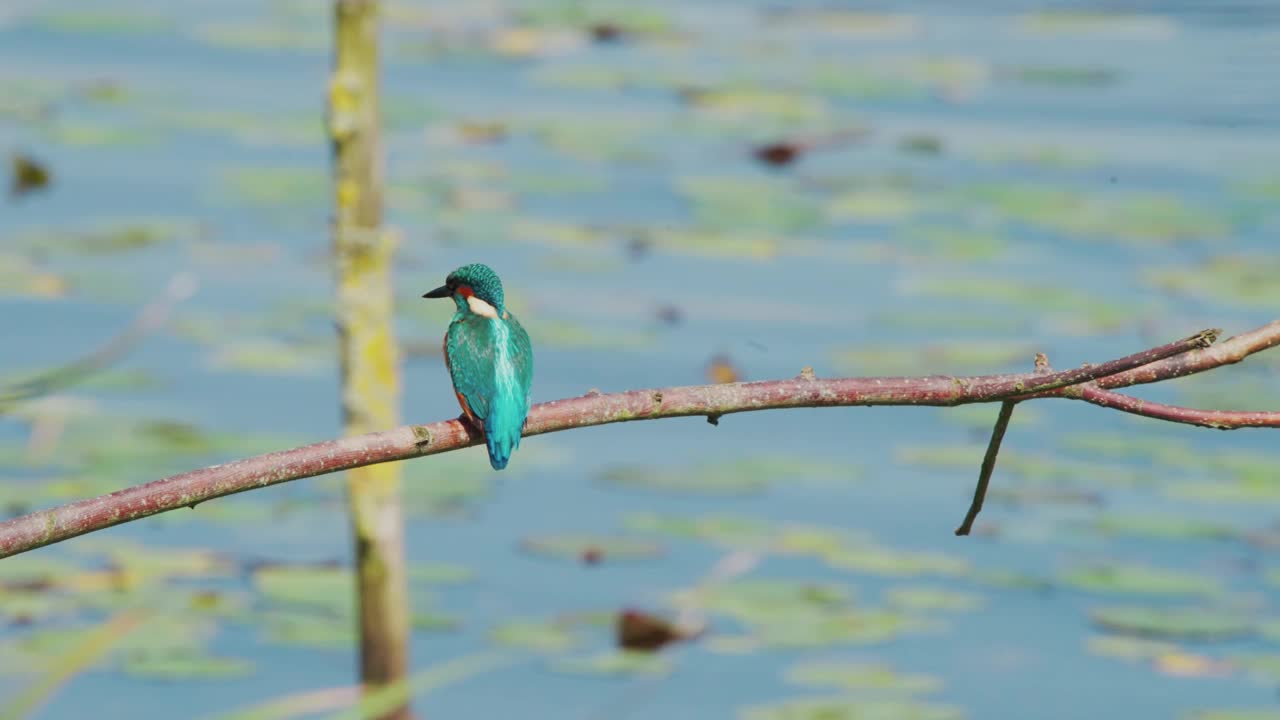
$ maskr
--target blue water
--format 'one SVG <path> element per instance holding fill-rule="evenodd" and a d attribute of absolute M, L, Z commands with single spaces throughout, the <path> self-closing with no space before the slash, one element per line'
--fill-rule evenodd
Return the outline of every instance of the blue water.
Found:
<path fill-rule="evenodd" d="M 1038 29 L 1028 13 L 1081 6 L 1074 3 L 802 3 L 783 14 L 766 2 L 645 3 L 670 22 L 666 32 L 595 46 L 573 28 L 548 29 L 532 57 L 486 50 L 514 22 L 515 3 L 398 3 L 386 30 L 385 105 L 397 118 L 388 136 L 389 220 L 403 235 L 395 286 L 403 338 L 434 348 L 449 310 L 416 299 L 457 265 L 480 260 L 497 268 L 537 347 L 536 401 L 600 391 L 704 383 L 710 357 L 725 352 L 747 379 L 859 373 L 839 352 L 1001 342 L 1030 351 L 962 367 L 927 362 L 888 373 L 1016 371 L 1042 350 L 1061 368 L 1113 358 L 1215 325 L 1236 333 L 1275 319 L 1274 306 L 1160 288 L 1151 275 L 1237 255 L 1275 263 L 1276 197 L 1246 189 L 1276 179 L 1280 150 L 1280 3 L 1089 3 L 1102 17 Z M 1218 607 L 1262 620 L 1278 616 L 1267 551 L 1242 539 L 1275 523 L 1275 501 L 1210 503 L 1169 496 L 1170 484 L 1230 481 L 1227 470 L 1170 466 L 1152 453 L 1112 459 L 1069 449 L 1081 433 L 1162 440 L 1214 459 L 1235 452 L 1280 459 L 1269 431 L 1216 432 L 1136 420 L 1082 404 L 1048 400 L 1015 417 L 1008 452 L 1086 467 L 1064 484 L 1098 493 L 1101 506 L 989 501 L 974 539 L 951 535 L 966 508 L 987 431 L 937 409 L 871 408 L 787 411 L 609 426 L 529 439 L 491 490 L 455 514 L 410 516 L 409 560 L 469 567 L 475 581 L 431 588 L 431 607 L 459 619 L 457 631 L 414 633 L 415 670 L 490 647 L 488 631 L 505 622 L 639 606 L 672 614 L 671 593 L 694 586 L 727 551 L 707 542 L 666 539 L 661 559 L 590 567 L 521 554 L 521 539 L 552 533 L 620 534 L 637 512 L 692 517 L 720 514 L 864 532 L 885 547 L 964 558 L 973 569 L 956 577 L 897 577 L 832 569 L 812 558 L 768 553 L 747 577 L 839 582 L 855 589 L 858 607 L 880 607 L 888 589 L 928 585 L 978 595 L 982 606 L 967 613 L 925 613 L 936 627 L 873 645 L 725 653 L 711 640 L 742 633 L 730 619 L 712 613 L 709 640 L 670 651 L 671 673 L 657 679 L 570 674 L 537 657 L 422 695 L 418 710 L 434 717 L 732 717 L 757 704 L 840 692 L 787 683 L 784 672 L 800 661 L 853 658 L 942 679 L 943 689 L 924 699 L 976 718 L 1176 717 L 1203 708 L 1275 708 L 1274 681 L 1247 673 L 1240 656 L 1280 653 L 1274 641 L 1182 642 L 1181 651 L 1227 664 L 1219 677 L 1186 677 L 1088 651 L 1091 610 L 1115 605 Z M 328 350 L 328 150 L 320 124 L 329 69 L 319 3 L 162 3 L 127 0 L 110 11 L 164 22 L 163 27 L 69 28 L 66 17 L 103 10 L 84 2 L 29 3 L 0 17 L 0 95 L 60 98 L 52 122 L 0 111 L 0 149 L 32 153 L 55 171 L 54 185 L 0 210 L 0 264 L 19 256 L 68 279 L 66 296 L 40 299 L 21 289 L 0 289 L 0 377 L 60 363 L 108 339 L 177 272 L 195 272 L 201 290 L 177 310 L 176 326 L 141 343 L 117 369 L 147 372 L 155 384 L 139 389 L 72 388 L 65 395 L 94 403 L 97 423 L 123 418 L 177 418 L 207 430 L 305 443 L 339 433 L 335 360 Z M 90 564 L 104 538 L 217 550 L 238 568 L 212 585 L 248 600 L 247 615 L 219 623 L 207 651 L 253 662 L 251 674 L 228 679 L 159 680 L 127 676 L 113 660 L 73 677 L 33 718 L 213 716 L 287 694 L 352 683 L 355 649 L 307 649 L 272 642 L 254 623 L 268 605 L 253 592 L 251 562 L 350 562 L 339 486 L 324 478 L 282 486 L 113 529 L 31 555 Z M 1009 218 L 965 193 L 981 186 L 1054 189 L 1121 206 L 1146 193 L 1215 219 L 1217 229 L 1146 240 Z M 850 468 L 841 478 L 780 477 L 759 493 L 713 496 L 620 489 L 597 479 L 610 466 L 639 464 L 696 470 L 744 456 L 804 458 Z M 1206 576 L 1223 590 L 1208 599 L 1089 592 L 1058 582 L 1047 592 L 991 586 L 980 572 L 1016 572 L 1051 581 L 1072 568 L 1111 561 Z M 113 255 L 42 253 L 23 233 L 159 218 L 202 225 L 204 237 Z M 819 215 L 794 227 L 745 203 L 697 226 L 698 210 L 680 188 L 707 178 L 776 184 L 782 215 L 807 202 Z M 405 420 L 432 422 L 457 413 L 442 362 L 430 354 L 403 362 Z M 1153 513 L 1226 524 L 1238 535 L 1222 541 L 1103 535 L 1093 523 L 1101 516 Z M 753 141 L 813 137 L 855 125 L 872 129 L 867 140 L 810 153 L 788 169 L 763 168 L 750 154 Z M 1186 404 L 1193 386 L 1239 396 L 1242 381 L 1275 390 L 1275 361 L 1222 369 L 1196 382 L 1136 389 L 1143 397 Z M 733 115 L 681 103 L 682 86 L 795 93 L 789 105 Z M 312 361 L 290 372 L 218 364 L 238 340 L 265 337 L 286 341 Z M 900 187 L 905 177 L 909 210 L 842 220 L 823 211 L 842 192 Z M 212 29 L 317 29 L 314 49 L 244 49 L 210 42 Z M 670 243 L 632 252 L 637 236 L 679 228 L 768 243 L 761 256 Z M 1066 306 L 948 291 L 953 280 L 1073 292 Z M 235 171 L 295 170 L 274 205 L 227 182 Z M 0 629 L 8 649 L 51 627 L 87 627 L 105 615 L 90 610 Z M 997 252 L 969 255 L 953 241 L 914 243 L 912 232 L 940 228 L 997 237 Z M 1109 81 L 1041 83 L 1012 79 L 1019 69 L 1107 70 Z M 907 449 L 971 445 L 971 464 L 939 466 L 909 462 Z M 456 128 L 464 122 L 501 122 L 507 138 L 490 144 L 458 142 Z M 103 78 L 123 86 L 124 99 L 107 103 L 76 97 L 67 88 Z M 29 439 L 28 413 L 0 420 L 0 446 L 18 453 Z M 602 135 L 576 154 L 553 146 L 545 131 L 559 126 Z M 0 662 L 0 698 L 13 696 L 39 676 Z M 880 91 L 822 85 L 821 68 L 874 78 Z M 444 457 L 404 464 L 405 485 L 431 484 Z M 128 141 L 83 144 L 58 129 L 116 128 Z M 562 81 L 566 74 L 609 70 L 622 80 L 618 90 Z M 591 626 L 570 658 L 608 649 L 610 631 Z M 898 142 L 911 134 L 938 138 L 939 156 L 903 153 Z M 1090 477 L 1090 468 L 1155 477 L 1126 488 Z M 996 470 L 997 488 L 1055 487 L 1051 484 Z M 221 319 L 213 339 L 194 340 L 181 323 Z M 55 471 L 13 464 L 0 468 L 7 483 Z M 595 233 L 592 241 L 548 240 L 548 225 Z M 1081 300 L 1119 307 L 1118 321 L 1096 321 Z M 221 503 L 257 510 L 241 521 L 215 515 Z M 1065 160 L 1037 162 L 1025 153 L 1047 147 Z M 664 326 L 658 308 L 676 306 L 682 321 Z M 850 13 L 896 13 L 887 26 Z M 564 326 L 585 333 L 593 347 L 565 338 Z M 1280 408 L 1274 391 L 1254 404 Z"/>

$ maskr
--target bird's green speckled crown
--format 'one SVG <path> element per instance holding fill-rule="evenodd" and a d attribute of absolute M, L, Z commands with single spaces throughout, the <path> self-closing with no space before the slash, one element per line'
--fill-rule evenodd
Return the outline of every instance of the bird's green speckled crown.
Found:
<path fill-rule="evenodd" d="M 504 294 L 501 281 L 497 274 L 487 265 L 480 263 L 474 263 L 460 267 L 448 275 L 446 282 L 451 287 L 466 285 L 471 287 L 476 297 L 490 304 L 500 312 L 504 309 Z"/>

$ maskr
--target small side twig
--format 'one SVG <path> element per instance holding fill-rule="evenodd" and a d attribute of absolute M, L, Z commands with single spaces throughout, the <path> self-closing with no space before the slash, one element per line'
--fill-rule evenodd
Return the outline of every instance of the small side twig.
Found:
<path fill-rule="evenodd" d="M 965 536 L 970 534 L 973 524 L 982 508 L 1001 444 L 1012 415 L 1016 402 L 1012 401 L 1003 401 L 981 466 L 979 477 L 969 509 L 961 525 L 954 531 L 956 536 Z"/>
<path fill-rule="evenodd" d="M 1270 411 L 1241 411 L 1207 410 L 1162 404 L 1099 388 L 1091 384 L 1079 387 L 1079 399 L 1106 408 L 1110 408 L 1139 416 L 1215 429 L 1227 430 L 1251 427 L 1280 428 L 1280 412 Z"/>

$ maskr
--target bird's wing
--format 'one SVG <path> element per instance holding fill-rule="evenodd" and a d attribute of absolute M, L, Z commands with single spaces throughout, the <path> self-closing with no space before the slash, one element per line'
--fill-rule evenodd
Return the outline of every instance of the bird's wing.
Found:
<path fill-rule="evenodd" d="M 527 413 L 529 402 L 529 391 L 531 386 L 533 373 L 533 354 L 530 339 L 528 335 L 513 313 L 508 312 L 507 319 L 513 349 L 511 360 L 517 375 L 519 386 L 526 395 L 525 402 L 525 409 Z"/>
<path fill-rule="evenodd" d="M 493 397 L 495 388 L 495 378 L 493 370 L 495 359 L 495 339 L 491 322 L 486 318 L 474 315 L 468 315 L 451 323 L 445 339 L 445 346 L 448 368 L 455 391 L 463 397 L 473 416 L 482 421 L 489 415 L 489 399 Z"/>

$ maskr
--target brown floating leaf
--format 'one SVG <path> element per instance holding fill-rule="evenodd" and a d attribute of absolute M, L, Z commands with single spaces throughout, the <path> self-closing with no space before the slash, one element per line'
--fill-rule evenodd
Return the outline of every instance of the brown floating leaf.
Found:
<path fill-rule="evenodd" d="M 855 128 L 831 133 L 822 136 L 799 139 L 795 138 L 782 140 L 760 145 L 753 149 L 752 154 L 757 160 L 768 165 L 779 167 L 789 165 L 802 155 L 817 150 L 832 149 L 864 139 L 870 132 L 864 128 Z"/>
<path fill-rule="evenodd" d="M 782 141 L 770 143 L 756 147 L 753 151 L 754 157 L 763 163 L 774 166 L 784 166 L 790 164 L 807 149 L 798 143 Z"/>
<path fill-rule="evenodd" d="M 603 22 L 592 25 L 589 29 L 592 39 L 597 43 L 604 44 L 614 43 L 623 39 L 624 31 L 622 27 L 617 24 L 608 22 Z"/>
<path fill-rule="evenodd" d="M 46 189 L 52 179 L 52 175 L 48 168 L 37 160 L 27 155 L 21 154 L 13 154 L 11 159 L 12 173 L 10 188 L 10 196 L 15 199 L 33 192 Z"/>
<path fill-rule="evenodd" d="M 627 609 L 618 614 L 616 625 L 616 640 L 619 647 L 626 650 L 649 652 L 654 652 L 672 643 L 689 639 L 695 635 L 680 628 L 673 623 L 662 618 L 637 610 Z"/>

